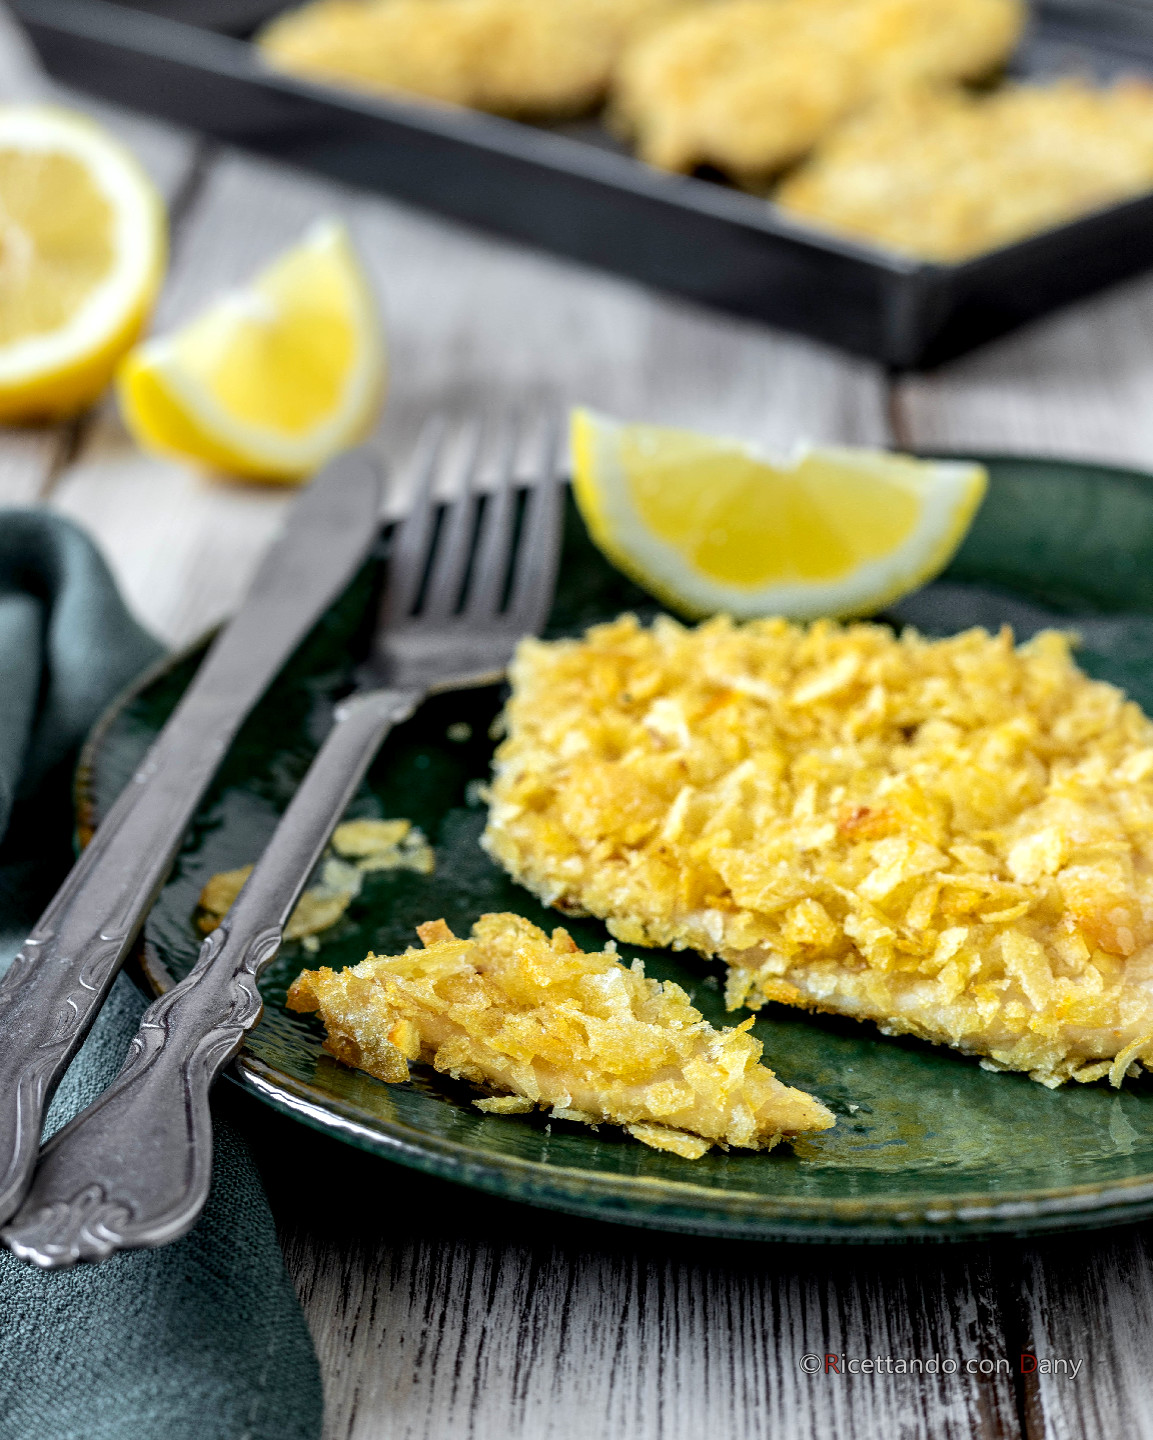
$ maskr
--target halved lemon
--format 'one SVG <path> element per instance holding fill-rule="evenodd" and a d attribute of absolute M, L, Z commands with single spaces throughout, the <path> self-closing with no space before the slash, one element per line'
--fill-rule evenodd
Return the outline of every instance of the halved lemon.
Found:
<path fill-rule="evenodd" d="M 61 109 L 36 105 L 0 105 L 0 421 L 22 421 L 65 417 L 89 405 L 106 387 L 120 358 L 133 343 L 148 316 L 163 274 L 166 251 L 166 223 L 163 203 L 151 181 L 129 151 L 88 118 Z"/>
<path fill-rule="evenodd" d="M 145 341 L 127 356 L 117 377 L 121 408 L 128 427 L 143 446 L 248 478 L 276 481 L 301 480 L 369 431 L 379 411 L 385 384 L 384 345 L 374 297 L 342 224 L 323 220 L 244 288 L 227 294 L 186 327 L 170 335 Z"/>
<path fill-rule="evenodd" d="M 614 564 L 672 608 L 693 617 L 724 611 L 741 618 L 773 614 L 798 619 L 869 614 L 927 581 L 944 567 L 964 536 L 986 490 L 986 471 L 976 463 L 923 461 L 894 453 L 837 447 L 804 447 L 786 461 L 774 460 L 749 444 L 681 430 L 618 422 L 580 408 L 573 412 L 571 437 L 575 496 L 592 538 Z"/>

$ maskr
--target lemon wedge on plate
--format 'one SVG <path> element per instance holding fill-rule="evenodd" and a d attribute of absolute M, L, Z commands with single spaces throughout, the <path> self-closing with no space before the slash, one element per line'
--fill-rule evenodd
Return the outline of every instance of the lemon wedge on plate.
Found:
<path fill-rule="evenodd" d="M 592 538 L 615 565 L 671 607 L 691 617 L 723 611 L 739 618 L 779 614 L 797 619 L 868 614 L 929 580 L 945 566 L 965 534 L 986 490 L 986 471 L 976 463 L 920 460 L 887 452 L 828 447 L 804 447 L 787 461 L 772 460 L 749 444 L 680 430 L 617 422 L 587 410 L 575 410 L 572 419 L 573 482 L 576 499 Z"/>
<path fill-rule="evenodd" d="M 343 226 L 334 220 L 319 223 L 245 287 L 227 294 L 180 331 L 142 343 L 125 358 L 117 379 L 122 411 L 132 435 L 145 447 L 249 478 L 276 481 L 301 480 L 369 431 L 379 411 L 385 380 L 384 346 L 374 298 Z"/>
<path fill-rule="evenodd" d="M 0 421 L 62 418 L 89 405 L 109 383 L 118 360 L 134 341 L 149 313 L 162 276 L 167 248 L 164 206 L 153 184 L 129 151 L 87 118 L 47 105 L 0 105 Z"/>

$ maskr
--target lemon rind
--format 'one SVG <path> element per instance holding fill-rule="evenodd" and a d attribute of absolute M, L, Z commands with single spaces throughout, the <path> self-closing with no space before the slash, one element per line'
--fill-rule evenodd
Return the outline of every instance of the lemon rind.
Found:
<path fill-rule="evenodd" d="M 357 361 L 351 366 L 340 402 L 325 420 L 304 434 L 289 436 L 272 428 L 238 421 L 180 360 L 179 334 L 146 340 L 126 358 L 120 374 L 120 397 L 128 422 L 141 441 L 160 453 L 195 459 L 257 479 L 295 478 L 314 471 L 339 449 L 363 437 L 373 424 L 383 391 L 386 362 L 382 331 L 376 320 L 375 300 L 364 280 L 343 224 L 325 221 L 313 226 L 299 246 L 343 251 L 345 277 L 359 292 L 348 309 L 357 335 Z M 150 413 L 157 393 L 166 395 L 170 417 L 167 425 L 156 426 Z M 154 387 L 152 399 L 142 405 L 141 398 L 147 382 Z M 184 424 L 173 423 L 177 415 Z"/>
<path fill-rule="evenodd" d="M 573 490 L 590 535 L 614 565 L 667 606 L 692 619 L 723 611 L 741 620 L 775 613 L 802 621 L 823 616 L 846 618 L 873 613 L 937 575 L 952 557 L 969 528 L 987 489 L 987 471 L 976 462 L 948 461 L 918 462 L 923 468 L 907 473 L 910 481 L 917 475 L 924 502 L 914 531 L 893 553 L 855 566 L 848 576 L 829 582 L 794 582 L 753 588 L 727 585 L 695 574 L 679 549 L 653 535 L 634 510 L 626 485 L 603 483 L 616 465 L 615 453 L 621 424 L 590 409 L 576 409 L 572 416 Z M 861 471 L 890 464 L 884 477 L 892 482 L 891 454 L 822 446 L 821 455 L 843 459 Z M 740 441 L 717 441 L 764 460 L 755 447 Z M 790 459 L 795 464 L 810 450 L 800 447 Z"/>
<path fill-rule="evenodd" d="M 147 315 L 160 284 L 166 259 L 166 228 L 163 204 L 150 178 L 129 150 L 91 121 L 56 107 L 36 105 L 0 106 L 0 145 L 66 154 L 80 161 L 111 206 L 115 217 L 114 268 L 61 327 L 50 332 L 22 339 L 0 348 L 0 407 L 10 400 L 30 409 L 55 410 L 81 396 L 92 398 L 109 379 L 117 357 L 131 343 Z M 56 382 L 68 396 L 52 394 Z"/>

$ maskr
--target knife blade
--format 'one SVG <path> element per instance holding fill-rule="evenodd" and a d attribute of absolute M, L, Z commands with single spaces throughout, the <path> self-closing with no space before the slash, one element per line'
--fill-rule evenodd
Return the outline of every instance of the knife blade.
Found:
<path fill-rule="evenodd" d="M 352 579 L 376 541 L 384 485 L 378 462 L 364 448 L 342 455 L 314 480 L 289 512 L 284 530 L 265 556 L 239 612 L 215 640 L 182 699 L 25 942 L 0 984 L 0 1224 L 11 1217 L 27 1188 L 38 1151 L 44 1113 L 63 1074 L 85 1036 L 173 864 L 194 811 L 243 721 L 291 654 Z"/>

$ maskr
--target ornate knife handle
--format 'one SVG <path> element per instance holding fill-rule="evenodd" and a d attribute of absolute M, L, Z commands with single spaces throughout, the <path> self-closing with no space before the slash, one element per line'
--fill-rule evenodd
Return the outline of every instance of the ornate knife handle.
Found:
<path fill-rule="evenodd" d="M 42 1131 L 44 1113 L 57 1084 L 80 1045 L 172 865 L 195 809 L 242 721 L 278 671 L 363 562 L 376 537 L 382 477 L 370 453 L 362 449 L 337 458 L 293 506 L 282 536 L 270 546 L 238 614 L 216 639 L 170 719 L 38 922 L 0 986 L 0 1224 L 14 1212 L 28 1183 Z"/>
<path fill-rule="evenodd" d="M 38 1149 L 45 1111 L 63 1074 L 81 1044 L 173 862 L 196 801 L 218 763 L 219 754 L 207 753 L 195 758 L 173 754 L 162 736 L 109 812 L 0 983 L 0 1223 L 12 1214 L 25 1191 Z M 211 703 L 196 704 L 193 723 L 224 728 Z"/>
<path fill-rule="evenodd" d="M 415 691 L 379 691 L 366 694 L 343 710 L 249 880 L 221 926 L 204 941 L 195 969 L 145 1012 L 122 1070 L 106 1091 L 47 1142 L 23 1206 L 2 1233 L 12 1252 L 45 1268 L 59 1268 L 84 1260 L 99 1261 L 119 1249 L 160 1246 L 185 1234 L 200 1215 L 209 1193 L 212 1149 L 209 1090 L 262 1013 L 256 978 L 280 948 L 283 927 L 330 835 L 389 728 L 411 714 L 421 696 Z"/>

